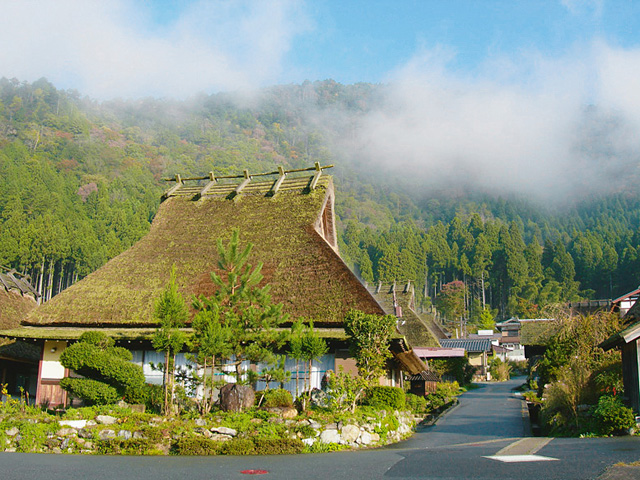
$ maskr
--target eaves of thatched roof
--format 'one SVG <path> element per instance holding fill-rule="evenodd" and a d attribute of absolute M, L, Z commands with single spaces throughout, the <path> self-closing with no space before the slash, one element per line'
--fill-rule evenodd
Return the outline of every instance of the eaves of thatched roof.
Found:
<path fill-rule="evenodd" d="M 32 310 L 37 306 L 36 300 L 37 296 L 36 292 L 26 279 L 22 278 L 16 272 L 1 268 L 6 271 L 0 271 L 0 330 L 17 327 L 22 319 Z"/>
<path fill-rule="evenodd" d="M 293 319 L 302 317 L 314 320 L 318 326 L 340 326 L 347 310 L 354 308 L 368 313 L 383 314 L 383 310 L 338 255 L 333 209 L 334 195 L 331 177 L 316 174 L 312 177 L 285 178 L 274 195 L 274 181 L 249 183 L 238 193 L 236 185 L 213 185 L 203 195 L 203 187 L 178 186 L 161 205 L 148 234 L 133 246 L 79 282 L 56 296 L 29 315 L 23 325 L 69 327 L 149 328 L 154 326 L 153 310 L 154 302 L 168 283 L 171 267 L 175 265 L 179 290 L 188 300 L 194 295 L 211 295 L 215 289 L 209 274 L 217 268 L 216 238 L 228 242 L 233 228 L 239 228 L 241 244 L 254 243 L 250 261 L 254 264 L 263 263 L 264 284 L 270 284 L 273 301 L 283 304 L 285 312 Z"/>

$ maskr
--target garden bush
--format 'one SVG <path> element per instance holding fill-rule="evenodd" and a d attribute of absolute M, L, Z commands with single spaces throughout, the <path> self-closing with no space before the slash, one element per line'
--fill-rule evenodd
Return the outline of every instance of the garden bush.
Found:
<path fill-rule="evenodd" d="M 293 398 L 290 392 L 286 390 L 282 389 L 267 389 L 264 393 L 263 407 L 293 407 Z M 255 398 L 260 398 L 257 394 Z"/>
<path fill-rule="evenodd" d="M 428 406 L 427 401 L 425 397 L 416 395 L 411 393 L 407 393 L 405 403 L 407 408 L 413 413 L 418 415 L 428 413 Z"/>
<path fill-rule="evenodd" d="M 257 438 L 253 440 L 255 448 L 255 454 L 262 455 L 293 454 L 301 453 L 304 449 L 305 445 L 300 439 L 283 438 L 275 439 L 263 439 Z"/>
<path fill-rule="evenodd" d="M 626 433 L 627 430 L 636 426 L 635 417 L 633 411 L 629 408 L 623 405 L 622 401 L 616 396 L 604 395 L 599 398 L 598 404 L 593 411 L 593 415 L 598 425 L 600 432 L 605 435 Z"/>
<path fill-rule="evenodd" d="M 101 454 L 110 455 L 147 455 L 152 454 L 156 448 L 155 443 L 148 439 L 144 439 L 132 439 L 122 440 L 118 439 L 100 440 L 97 443 L 98 452 Z"/>
<path fill-rule="evenodd" d="M 177 455 L 192 456 L 198 456 L 215 455 L 219 454 L 222 446 L 222 442 L 215 441 L 205 437 L 188 437 L 179 439 L 172 445 L 172 452 Z"/>
<path fill-rule="evenodd" d="M 367 390 L 366 401 L 367 404 L 373 407 L 381 409 L 390 408 L 396 410 L 401 410 L 405 408 L 406 398 L 405 393 L 401 388 L 388 386 L 376 386 Z"/>

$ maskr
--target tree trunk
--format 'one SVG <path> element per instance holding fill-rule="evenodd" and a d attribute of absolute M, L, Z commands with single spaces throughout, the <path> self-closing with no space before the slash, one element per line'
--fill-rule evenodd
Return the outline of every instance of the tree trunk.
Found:
<path fill-rule="evenodd" d="M 47 300 L 50 300 L 52 296 L 53 290 L 53 285 L 54 267 L 54 263 L 53 259 L 51 259 L 49 265 L 49 272 L 47 284 Z"/>
<path fill-rule="evenodd" d="M 215 355 L 213 355 L 212 358 L 211 368 L 210 383 L 210 397 L 209 408 L 211 409 L 214 403 L 214 393 L 215 371 Z"/>
<path fill-rule="evenodd" d="M 38 301 L 42 302 L 43 300 L 43 288 L 44 272 L 45 262 L 45 258 L 43 255 L 42 263 L 40 268 L 40 272 L 38 282 L 38 292 L 40 300 Z"/>
<path fill-rule="evenodd" d="M 169 351 L 165 351 L 165 355 L 164 376 L 163 380 L 164 382 L 164 414 L 167 415 L 169 410 L 169 400 L 168 396 L 169 386 L 169 379 L 168 375 L 169 369 Z"/>

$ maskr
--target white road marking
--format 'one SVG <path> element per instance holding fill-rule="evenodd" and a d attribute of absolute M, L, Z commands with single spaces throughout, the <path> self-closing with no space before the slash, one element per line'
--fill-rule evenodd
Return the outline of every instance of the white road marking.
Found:
<path fill-rule="evenodd" d="M 493 456 L 484 456 L 484 458 L 495 460 L 506 463 L 530 462 L 547 461 L 558 461 L 559 459 L 555 458 L 542 456 L 538 455 L 497 455 Z"/>

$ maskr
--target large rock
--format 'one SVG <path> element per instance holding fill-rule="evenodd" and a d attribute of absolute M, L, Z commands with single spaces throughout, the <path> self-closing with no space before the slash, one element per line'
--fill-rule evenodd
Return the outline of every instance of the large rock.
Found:
<path fill-rule="evenodd" d="M 87 425 L 87 420 L 61 420 L 57 423 L 62 426 L 65 426 L 77 429 L 85 428 Z"/>
<path fill-rule="evenodd" d="M 106 429 L 108 430 L 103 430 L 98 434 L 98 438 L 101 440 L 105 440 L 114 439 L 116 438 L 116 434 L 114 430 Z"/>
<path fill-rule="evenodd" d="M 250 386 L 233 384 L 225 384 L 220 390 L 220 406 L 225 411 L 239 412 L 252 407 L 255 401 L 255 392 Z"/>
<path fill-rule="evenodd" d="M 10 437 L 13 437 L 19 434 L 19 429 L 15 427 L 13 427 L 5 430 L 5 434 Z"/>
<path fill-rule="evenodd" d="M 117 422 L 117 418 L 109 415 L 99 415 L 95 418 L 98 424 L 109 425 L 115 424 Z"/>
<path fill-rule="evenodd" d="M 343 441 L 350 444 L 356 441 L 360 435 L 360 429 L 358 426 L 349 424 L 344 426 L 342 430 L 341 435 Z"/>
<path fill-rule="evenodd" d="M 368 445 L 372 443 L 372 434 L 366 431 L 365 431 L 363 432 L 362 432 L 359 439 L 358 438 L 358 443 L 362 444 L 363 445 Z"/>
<path fill-rule="evenodd" d="M 320 441 L 323 443 L 340 443 L 341 441 L 341 437 L 338 431 L 333 429 L 329 429 L 331 430 L 324 430 L 320 435 Z"/>
<path fill-rule="evenodd" d="M 231 436 L 232 437 L 237 435 L 237 431 L 234 429 L 227 427 L 222 426 L 220 427 L 215 427 L 211 428 L 211 432 L 219 434 Z"/>

